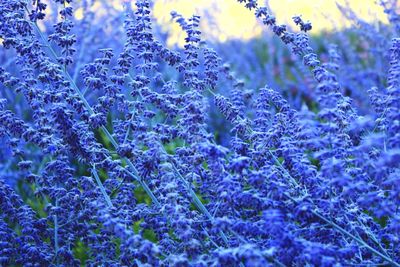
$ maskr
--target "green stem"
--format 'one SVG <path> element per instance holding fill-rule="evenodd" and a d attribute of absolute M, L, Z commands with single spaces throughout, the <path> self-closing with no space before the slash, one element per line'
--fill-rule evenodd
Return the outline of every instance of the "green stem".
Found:
<path fill-rule="evenodd" d="M 95 164 L 93 164 L 92 167 L 92 173 L 95 178 L 96 181 L 104 198 L 106 202 L 108 207 L 111 208 L 113 207 L 113 205 L 109 196 L 106 191 L 106 190 L 103 185 L 99 176 L 96 169 Z"/>
<path fill-rule="evenodd" d="M 369 245 L 363 240 L 355 236 L 323 215 L 314 210 L 311 210 L 311 213 L 323 221 L 327 223 L 335 229 L 345 236 L 354 240 L 359 244 L 363 246 L 372 253 L 380 257 L 388 262 L 393 266 L 400 267 L 400 264 L 396 262 L 392 259 Z M 269 149 L 268 152 L 272 157 L 280 169 L 284 172 L 285 176 L 297 186 L 300 187 L 300 185 L 297 181 L 289 172 L 279 161 L 273 153 Z M 283 193 L 287 198 L 296 203 L 298 203 L 298 201 L 291 197 L 288 193 Z M 247 130 L 250 134 L 254 132 L 250 127 L 247 127 Z M 244 118 L 238 117 L 242 120 Z"/>
<path fill-rule="evenodd" d="M 337 230 L 348 237 L 352 239 L 369 250 L 371 252 L 377 255 L 392 265 L 398 267 L 400 267 L 400 264 L 394 261 L 394 260 L 387 256 L 383 254 L 379 251 L 375 249 L 368 244 L 363 240 L 355 236 L 346 230 L 335 223 L 324 217 L 324 216 L 317 212 L 313 210 L 311 210 L 311 214 L 312 213 L 323 221 L 330 225 Z"/>
<path fill-rule="evenodd" d="M 57 264 L 58 266 L 58 253 L 59 249 L 58 234 L 59 227 L 57 214 L 55 214 L 54 216 L 53 214 L 54 222 L 54 237 L 55 255 Z M 55 204 L 56 208 L 58 208 L 58 198 L 56 198 Z M 56 210 L 57 213 L 57 209 Z"/>
<path fill-rule="evenodd" d="M 155 203 L 159 206 L 160 204 L 156 198 L 154 194 L 148 186 L 143 180 L 138 177 L 138 172 L 136 168 L 131 161 L 126 157 L 122 157 L 127 163 L 132 170 L 133 170 L 134 174 L 130 173 L 132 177 L 134 177 L 141 185 L 152 200 Z M 93 114 L 94 112 L 90 105 L 85 98 L 82 93 L 79 89 L 74 81 L 67 71 L 63 70 L 63 72 L 68 81 L 70 82 L 71 86 L 77 94 L 90 114 Z M 47 41 L 37 24 L 33 23 L 42 40 L 48 48 L 51 53 L 56 60 L 57 58 L 57 54 L 51 46 Z M 112 135 L 105 126 L 101 126 L 100 130 L 101 129 L 115 149 L 118 149 L 118 144 Z"/>

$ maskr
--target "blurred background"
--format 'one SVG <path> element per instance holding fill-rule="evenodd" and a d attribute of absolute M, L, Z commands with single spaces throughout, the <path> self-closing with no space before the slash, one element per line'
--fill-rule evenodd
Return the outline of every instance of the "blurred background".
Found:
<path fill-rule="evenodd" d="M 154 6 L 154 14 L 158 22 L 171 31 L 172 35 L 168 43 L 182 42 L 182 39 L 175 33 L 178 29 L 176 25 L 172 25 L 168 23 L 170 20 L 169 11 L 174 10 L 185 16 L 189 16 L 192 14 L 198 14 L 205 18 L 202 24 L 202 28 L 206 38 L 211 38 L 223 42 L 233 39 L 238 39 L 247 40 L 261 35 L 264 28 L 257 20 L 252 12 L 243 8 L 243 5 L 236 1 L 228 0 L 157 0 Z M 341 13 L 341 8 L 348 8 L 354 11 L 359 18 L 367 22 L 380 21 L 387 23 L 387 20 L 382 8 L 377 7 L 376 0 L 296 0 L 266 0 L 258 2 L 270 7 L 279 22 L 294 26 L 291 18 L 295 15 L 302 15 L 304 19 L 313 22 L 313 33 L 318 33 L 324 31 L 340 30 L 344 27 L 348 27 L 353 24 L 345 18 L 345 14 Z"/>
<path fill-rule="evenodd" d="M 186 17 L 196 14 L 202 16 L 202 20 L 201 27 L 205 38 L 221 42 L 225 42 L 234 39 L 248 40 L 261 35 L 264 28 L 256 18 L 252 12 L 243 8 L 243 5 L 234 0 L 154 0 L 154 11 L 153 15 L 164 30 L 169 32 L 168 44 L 172 45 L 176 43 L 183 44 L 183 38 L 180 33 L 180 27 L 175 23 L 171 23 L 170 11 L 176 11 Z M 350 18 L 351 14 L 343 12 L 344 9 L 351 9 L 358 18 L 366 22 L 382 22 L 387 24 L 388 22 L 383 10 L 379 5 L 379 0 L 264 0 L 259 2 L 264 5 L 269 7 L 275 14 L 279 22 L 294 26 L 291 18 L 296 15 L 302 15 L 304 19 L 313 22 L 313 35 L 326 31 L 340 30 L 346 27 L 350 27 L 354 25 Z M 94 1 L 91 10 L 95 12 L 99 17 L 103 13 L 108 12 L 110 7 L 118 11 L 123 11 L 126 4 L 132 3 L 132 7 L 134 1 L 120 0 L 113 0 L 111 1 Z M 83 19 L 83 8 L 78 8 L 76 14 L 76 18 Z"/>

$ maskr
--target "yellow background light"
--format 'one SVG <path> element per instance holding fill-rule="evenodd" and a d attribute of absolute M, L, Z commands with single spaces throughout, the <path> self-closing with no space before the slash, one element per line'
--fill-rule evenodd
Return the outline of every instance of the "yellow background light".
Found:
<path fill-rule="evenodd" d="M 245 39 L 249 39 L 261 34 L 262 29 L 266 27 L 262 25 L 256 19 L 253 12 L 245 9 L 243 5 L 234 0 L 156 0 L 154 7 L 154 16 L 160 24 L 170 31 L 171 35 L 169 40 L 169 44 L 177 43 L 183 43 L 183 38 L 177 25 L 171 24 L 170 11 L 174 10 L 186 17 L 196 14 L 202 16 L 202 22 L 201 27 L 204 34 L 208 38 L 213 38 L 221 42 L 234 38 Z M 337 6 L 337 4 L 350 7 L 360 19 L 369 22 L 380 21 L 386 23 L 388 22 L 381 6 L 377 5 L 375 0 L 270 0 L 265 1 L 259 1 L 260 4 L 267 4 L 276 16 L 278 23 L 283 23 L 288 24 L 294 27 L 291 18 L 296 15 L 302 15 L 303 20 L 311 20 L 313 27 L 312 33 L 318 33 L 350 26 L 352 25 L 349 21 L 344 18 Z"/>
<path fill-rule="evenodd" d="M 163 29 L 169 32 L 168 45 L 180 44 L 184 44 L 184 35 L 178 25 L 171 21 L 170 11 L 175 11 L 187 18 L 194 14 L 202 16 L 201 26 L 201 30 L 205 39 L 212 39 L 220 42 L 224 42 L 231 39 L 238 39 L 247 40 L 259 36 L 266 27 L 259 22 L 254 16 L 254 12 L 246 9 L 243 4 L 238 3 L 236 0 L 154 0 L 154 5 L 153 16 Z M 258 2 L 262 5 L 268 5 L 277 19 L 278 24 L 288 24 L 297 30 L 291 19 L 295 15 L 302 15 L 303 20 L 312 22 L 313 28 L 310 34 L 317 34 L 323 31 L 337 30 L 354 25 L 349 20 L 345 18 L 338 8 L 337 4 L 350 7 L 359 18 L 367 22 L 380 22 L 387 23 L 387 19 L 382 7 L 376 4 L 376 0 L 266 0 Z M 96 18 L 101 18 L 113 9 L 113 14 L 117 16 L 123 13 L 125 4 L 130 4 L 134 7 L 134 1 L 124 0 L 111 0 L 101 1 L 97 0 L 90 9 L 94 13 Z M 84 14 L 82 8 L 75 9 L 75 18 L 82 19 Z"/>

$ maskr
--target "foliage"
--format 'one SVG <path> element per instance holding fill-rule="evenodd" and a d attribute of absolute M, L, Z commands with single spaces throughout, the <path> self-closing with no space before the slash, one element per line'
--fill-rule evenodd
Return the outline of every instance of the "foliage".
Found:
<path fill-rule="evenodd" d="M 47 4 L 42 1 L 4 0 L 0 2 L 0 37 L 2 41 L 0 56 L 0 216 L 0 266 L 305 266 L 400 265 L 400 38 L 396 38 L 400 27 L 395 1 L 380 1 L 391 22 L 379 31 L 344 7 L 340 7 L 347 18 L 357 23 L 358 27 L 330 34 L 325 38 L 309 36 L 313 25 L 299 16 L 292 17 L 300 31 L 291 31 L 288 26 L 279 23 L 268 8 L 261 6 L 254 0 L 237 0 L 253 12 L 273 35 L 246 43 L 208 44 L 201 38 L 199 15 L 186 18 L 175 12 L 170 15 L 186 34 L 184 48 L 169 48 L 164 43 L 165 37 L 152 22 L 150 0 L 136 0 L 134 9 L 127 5 L 123 14 L 110 12 L 104 18 L 104 27 L 94 27 L 90 1 L 55 0 Z M 76 7 L 83 8 L 83 20 L 74 18 Z"/>

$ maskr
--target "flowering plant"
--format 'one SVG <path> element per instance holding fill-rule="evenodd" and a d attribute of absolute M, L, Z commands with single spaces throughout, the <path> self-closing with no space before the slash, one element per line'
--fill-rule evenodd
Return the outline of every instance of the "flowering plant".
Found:
<path fill-rule="evenodd" d="M 151 16 L 152 4 L 150 0 L 136 0 L 133 9 L 126 3 L 124 12 L 108 17 L 104 23 L 115 27 L 108 29 L 91 25 L 96 14 L 91 9 L 91 1 L 54 0 L 49 3 L 39 0 L 3 0 L 0 4 L 0 141 L 0 266 L 328 266 L 377 265 L 400 266 L 400 38 L 396 38 L 400 25 L 394 1 L 380 1 L 391 23 L 372 35 L 373 26 L 363 21 L 358 28 L 331 36 L 332 42 L 317 51 L 315 38 L 308 35 L 313 25 L 299 16 L 292 17 L 299 31 L 279 23 L 270 10 L 254 0 L 238 0 L 258 18 L 273 35 L 268 36 L 269 57 L 264 65 L 258 64 L 258 56 L 236 53 L 232 65 L 223 63 L 232 60 L 226 52 L 237 44 L 207 44 L 201 37 L 199 15 L 186 18 L 176 12 L 170 15 L 186 35 L 184 48 L 168 48 Z M 78 6 L 83 10 L 83 19 L 77 20 L 73 15 Z M 352 42 L 353 34 L 366 43 L 360 48 Z M 342 7 L 349 18 L 357 22 L 357 15 Z M 249 70 L 248 74 L 235 75 L 235 70 Z M 258 83 L 264 83 L 260 89 L 248 90 Z M 252 52 L 253 42 L 245 45 Z M 273 53 L 277 39 L 280 43 Z M 379 43 L 377 50 L 370 48 Z"/>

